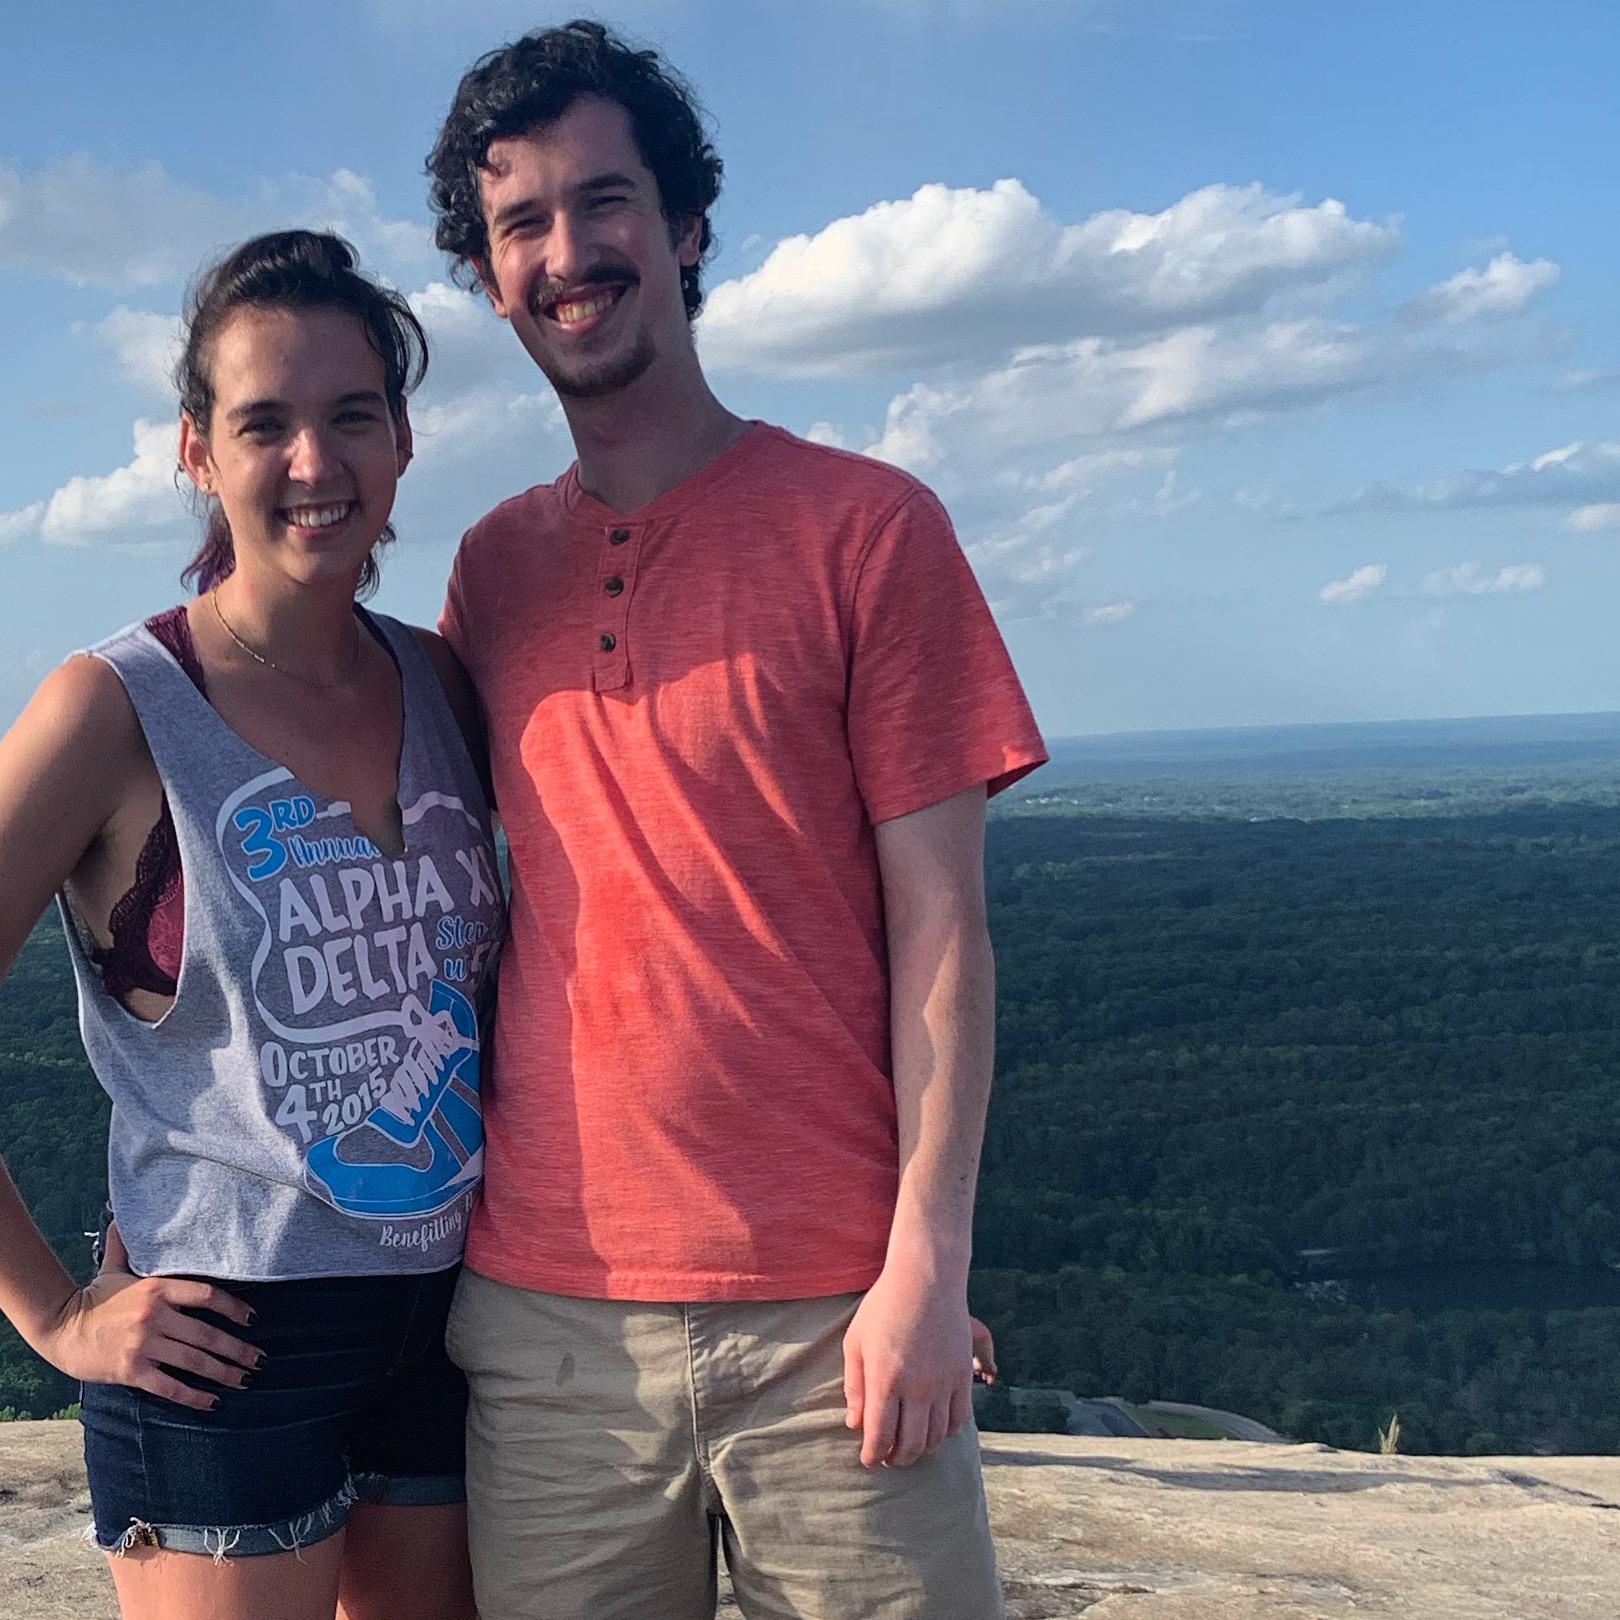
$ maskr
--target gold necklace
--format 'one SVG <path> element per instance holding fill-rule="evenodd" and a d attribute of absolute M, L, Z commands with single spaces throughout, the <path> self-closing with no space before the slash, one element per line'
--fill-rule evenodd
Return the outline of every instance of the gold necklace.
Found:
<path fill-rule="evenodd" d="M 346 685 L 353 676 L 357 665 L 361 646 L 360 630 L 356 625 L 352 653 L 347 670 L 337 681 L 330 683 L 320 682 L 296 671 L 286 669 L 267 656 L 257 651 L 239 636 L 226 619 L 218 602 L 217 586 L 208 593 L 216 617 L 230 639 L 246 654 L 260 664 L 319 691 L 332 691 Z"/>

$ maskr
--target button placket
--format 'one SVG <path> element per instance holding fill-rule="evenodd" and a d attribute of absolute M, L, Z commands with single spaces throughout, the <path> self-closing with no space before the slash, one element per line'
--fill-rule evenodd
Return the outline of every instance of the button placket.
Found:
<path fill-rule="evenodd" d="M 593 633 L 593 687 L 600 692 L 625 685 L 629 678 L 627 622 L 639 544 L 639 529 L 633 524 L 615 523 L 605 527 L 595 582 L 598 604 Z"/>

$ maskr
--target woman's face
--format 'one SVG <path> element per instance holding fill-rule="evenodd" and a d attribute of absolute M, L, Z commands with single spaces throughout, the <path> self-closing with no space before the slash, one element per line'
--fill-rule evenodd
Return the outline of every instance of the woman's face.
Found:
<path fill-rule="evenodd" d="M 269 572 L 303 583 L 357 574 L 391 514 L 397 482 L 411 454 L 408 423 L 395 421 L 387 405 L 384 362 L 371 346 L 359 317 L 341 309 L 244 309 L 233 314 L 214 339 L 210 361 L 214 411 L 206 440 L 190 418 L 181 418 L 181 462 L 198 487 L 220 500 L 230 526 L 238 568 L 251 576 Z"/>

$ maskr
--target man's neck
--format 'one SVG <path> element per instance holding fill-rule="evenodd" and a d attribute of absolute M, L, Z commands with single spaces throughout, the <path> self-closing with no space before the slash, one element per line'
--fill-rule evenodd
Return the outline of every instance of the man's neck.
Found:
<path fill-rule="evenodd" d="M 679 387 L 661 386 L 651 371 L 629 387 L 601 399 L 562 400 L 578 456 L 579 482 L 585 492 L 617 512 L 633 513 L 682 483 L 736 443 L 749 424 L 726 409 L 709 389 L 700 372 L 681 378 Z"/>

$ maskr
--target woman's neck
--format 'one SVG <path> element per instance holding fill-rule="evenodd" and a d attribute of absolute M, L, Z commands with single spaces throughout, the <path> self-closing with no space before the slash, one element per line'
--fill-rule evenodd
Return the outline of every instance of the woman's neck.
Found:
<path fill-rule="evenodd" d="M 211 594 L 219 626 L 241 654 L 287 674 L 323 685 L 338 685 L 354 671 L 360 630 L 354 611 L 354 580 L 341 578 L 315 583 L 301 583 L 275 577 L 256 577 L 239 568 L 216 586 Z"/>

